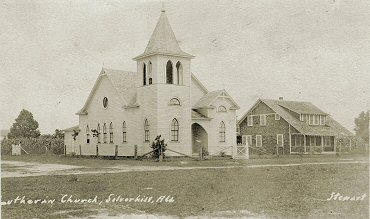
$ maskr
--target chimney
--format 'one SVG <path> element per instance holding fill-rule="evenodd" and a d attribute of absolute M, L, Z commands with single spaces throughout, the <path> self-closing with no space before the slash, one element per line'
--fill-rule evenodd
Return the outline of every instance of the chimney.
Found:
<path fill-rule="evenodd" d="M 283 97 L 279 97 L 279 101 L 283 101 Z"/>

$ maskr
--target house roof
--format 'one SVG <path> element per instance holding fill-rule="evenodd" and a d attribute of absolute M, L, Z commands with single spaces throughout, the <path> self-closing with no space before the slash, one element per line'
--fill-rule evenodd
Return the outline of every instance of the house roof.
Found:
<path fill-rule="evenodd" d="M 317 114 L 326 115 L 328 114 L 324 112 L 314 105 L 312 103 L 308 102 L 289 101 L 285 101 L 279 100 L 278 103 L 279 105 L 292 111 L 301 114 Z"/>
<path fill-rule="evenodd" d="M 262 102 L 266 104 L 270 108 L 301 133 L 306 135 L 310 135 L 339 136 L 337 135 L 353 136 L 353 134 L 337 122 L 326 113 L 324 114 L 327 115 L 326 126 L 314 126 L 310 125 L 303 121 L 301 121 L 288 111 L 283 102 L 290 102 L 288 103 L 294 102 L 296 109 L 302 109 L 302 113 L 304 105 L 310 108 L 303 112 L 315 114 L 320 114 L 319 111 L 323 112 L 311 103 L 307 104 L 308 102 L 288 101 L 275 100 L 265 99 L 259 99 L 256 103 L 239 121 L 239 123 L 244 120 L 247 116 L 256 106 Z"/>
<path fill-rule="evenodd" d="M 119 96 L 123 101 L 123 106 L 137 106 L 136 99 L 136 73 L 127 71 L 102 68 L 102 69 L 84 105 L 80 111 L 75 114 L 86 114 L 86 109 L 88 105 L 100 83 L 103 77 L 107 77 Z"/>
<path fill-rule="evenodd" d="M 239 109 L 239 107 L 237 104 L 226 91 L 227 90 L 215 90 L 217 91 L 213 91 L 209 92 L 203 96 L 194 104 L 193 108 L 208 108 L 212 107 L 212 103 L 219 97 L 226 98 L 234 105 L 233 108 L 235 109 Z"/>
<path fill-rule="evenodd" d="M 68 128 L 61 130 L 65 132 L 70 132 L 76 130 L 76 131 L 80 131 L 79 126 L 78 125 Z"/>
<path fill-rule="evenodd" d="M 194 56 L 191 55 L 182 51 L 180 47 L 166 15 L 165 11 L 163 8 L 159 19 L 149 41 L 145 50 L 144 53 L 134 58 L 134 60 L 148 56 L 158 54 L 177 56 L 193 58 Z"/>

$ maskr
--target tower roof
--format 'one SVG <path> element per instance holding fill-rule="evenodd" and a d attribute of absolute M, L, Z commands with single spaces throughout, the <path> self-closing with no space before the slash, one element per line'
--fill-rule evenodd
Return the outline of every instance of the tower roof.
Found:
<path fill-rule="evenodd" d="M 182 51 L 180 47 L 166 15 L 165 10 L 162 9 L 161 15 L 154 30 L 145 50 L 144 53 L 134 58 L 134 60 L 148 56 L 158 54 L 169 55 L 192 58 L 193 56 L 189 54 Z"/>

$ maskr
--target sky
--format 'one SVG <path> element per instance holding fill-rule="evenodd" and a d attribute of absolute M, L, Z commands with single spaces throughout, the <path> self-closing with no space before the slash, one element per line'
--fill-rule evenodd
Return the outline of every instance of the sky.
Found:
<path fill-rule="evenodd" d="M 136 71 L 136 62 L 131 59 L 144 51 L 160 15 L 163 2 L 168 18 L 182 50 L 195 56 L 191 65 L 191 70 L 209 90 L 226 89 L 240 106 L 237 114 L 239 118 L 260 98 L 309 101 L 323 110 L 351 131 L 354 127 L 354 119 L 360 112 L 369 109 L 370 93 L 370 6 L 369 0 L 263 0 L 217 1 L 213 0 L 165 1 L 92 1 L 84 0 L 62 1 L 19 1 L 1 0 L 0 5 L 0 70 L 1 74 L 0 89 L 0 129 L 9 129 L 15 119 L 23 108 L 32 112 L 42 133 L 53 133 L 55 129 L 64 129 L 78 124 L 78 118 L 75 114 L 84 104 L 102 67 L 132 71 Z"/>

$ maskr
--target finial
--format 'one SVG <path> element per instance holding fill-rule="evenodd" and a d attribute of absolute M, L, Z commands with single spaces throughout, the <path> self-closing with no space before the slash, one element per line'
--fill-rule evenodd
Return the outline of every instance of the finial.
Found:
<path fill-rule="evenodd" d="M 162 7 L 161 12 L 165 12 L 164 2 L 162 0 Z"/>

